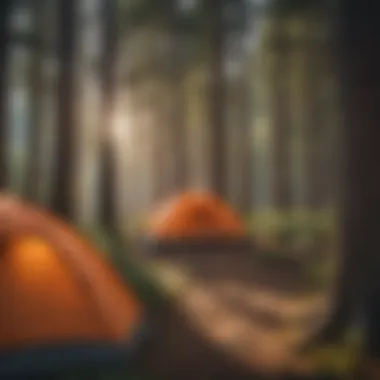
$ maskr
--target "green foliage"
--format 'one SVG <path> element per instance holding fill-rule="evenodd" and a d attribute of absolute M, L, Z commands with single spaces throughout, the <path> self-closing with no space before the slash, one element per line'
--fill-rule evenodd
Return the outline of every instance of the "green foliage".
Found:
<path fill-rule="evenodd" d="M 352 328 L 347 333 L 344 340 L 333 345 L 325 346 L 318 348 L 313 352 L 311 354 L 313 361 L 317 364 L 318 370 L 317 372 L 335 374 L 341 378 L 352 378 L 350 376 L 358 366 L 362 356 L 362 333 L 356 328 Z"/>
<path fill-rule="evenodd" d="M 120 273 L 127 283 L 133 288 L 148 310 L 148 313 L 153 312 L 165 302 L 165 297 L 153 280 L 144 269 L 135 263 L 128 254 L 128 245 L 123 240 L 118 233 L 108 230 L 103 227 L 93 227 L 89 228 L 82 228 L 82 230 L 90 239 L 101 251 L 105 253 L 106 258 L 111 261 L 116 270 Z"/>
<path fill-rule="evenodd" d="M 310 211 L 293 211 L 286 213 L 281 213 L 271 210 L 267 210 L 257 213 L 248 217 L 247 221 L 249 228 L 259 239 L 268 240 L 272 240 L 286 246 L 291 243 L 307 243 L 316 238 L 322 239 L 330 237 L 334 235 L 336 227 L 336 217 L 334 211 L 328 210 Z"/>
<path fill-rule="evenodd" d="M 323 261 L 312 263 L 308 263 L 310 264 L 303 267 L 303 277 L 306 283 L 311 287 L 318 289 L 326 288 L 326 287 L 331 281 L 334 275 L 335 268 L 332 264 L 332 262 L 327 260 Z"/>
<path fill-rule="evenodd" d="M 309 286 L 319 288 L 326 284 L 332 276 L 332 270 L 331 259 L 335 253 L 334 243 L 336 234 L 336 220 L 334 212 L 330 210 L 310 211 L 298 211 L 283 213 L 268 210 L 248 217 L 248 224 L 256 240 L 261 259 L 267 266 L 292 268 L 298 272 Z"/>

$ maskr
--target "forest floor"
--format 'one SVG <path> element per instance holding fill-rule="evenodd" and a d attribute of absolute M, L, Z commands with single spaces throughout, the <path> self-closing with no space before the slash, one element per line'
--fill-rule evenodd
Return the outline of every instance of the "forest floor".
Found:
<path fill-rule="evenodd" d="M 302 371 L 305 363 L 295 360 L 294 353 L 297 346 L 321 321 L 326 309 L 326 295 L 307 288 L 296 272 L 281 266 L 272 268 L 259 266 L 252 258 L 252 254 L 248 252 L 220 252 L 214 253 L 200 252 L 194 253 L 182 252 L 169 255 L 155 255 L 140 253 L 138 260 L 148 271 L 156 282 L 169 294 L 171 302 L 163 309 L 155 322 L 154 333 L 144 359 L 144 366 L 149 371 L 166 379 L 251 379 L 257 371 L 271 375 L 291 371 L 295 365 L 298 371 Z"/>

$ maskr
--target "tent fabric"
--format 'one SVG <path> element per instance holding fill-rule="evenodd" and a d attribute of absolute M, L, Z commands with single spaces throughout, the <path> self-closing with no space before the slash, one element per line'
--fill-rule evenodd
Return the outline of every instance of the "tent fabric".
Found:
<path fill-rule="evenodd" d="M 157 239 L 203 238 L 212 238 L 225 237 L 242 238 L 247 234 L 244 225 L 235 211 L 228 206 L 225 202 L 212 194 L 200 192 L 189 192 L 170 199 L 162 204 L 152 215 L 147 224 L 147 234 L 151 237 Z"/>
<path fill-rule="evenodd" d="M 0 357 L 15 350 L 23 350 L 31 348 L 77 344 L 95 345 L 102 343 L 116 346 L 130 343 L 144 318 L 142 306 L 132 291 L 125 286 L 123 281 L 94 248 L 90 245 L 65 223 L 48 213 L 27 204 L 12 201 L 8 208 L 3 207 L 8 200 L 0 198 L 0 233 L 6 241 L 1 245 L 0 261 Z M 8 216 L 11 223 L 5 227 L 4 222 Z"/>
<path fill-rule="evenodd" d="M 8 350 L 4 352 L 0 352 L 0 379 L 21 379 L 38 377 L 46 375 L 76 370 L 90 368 L 108 368 L 120 365 L 126 366 L 132 361 L 139 352 L 140 343 L 145 340 L 147 330 L 143 324 L 142 326 L 127 343 L 121 343 L 97 342 L 92 344 L 80 342 L 75 342 L 70 344 L 41 346 L 34 347 L 21 350 Z"/>
<path fill-rule="evenodd" d="M 71 370 L 89 367 L 96 363 L 101 363 L 106 366 L 117 364 L 129 356 L 128 346 L 122 347 L 118 347 L 109 344 L 99 345 L 93 345 L 75 344 L 77 345 L 58 347 L 46 347 L 31 349 L 14 353 L 9 353 L 0 356 L 0 373 L 1 379 L 27 379 L 46 376 L 52 373 L 70 372 Z"/>

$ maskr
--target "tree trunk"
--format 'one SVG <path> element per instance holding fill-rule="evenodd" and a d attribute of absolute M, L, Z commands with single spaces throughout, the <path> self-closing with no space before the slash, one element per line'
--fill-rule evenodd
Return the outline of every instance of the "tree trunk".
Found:
<path fill-rule="evenodd" d="M 209 134 L 211 170 L 211 190 L 223 197 L 227 197 L 226 174 L 225 166 L 226 154 L 226 134 L 225 121 L 226 117 L 225 112 L 225 93 L 226 91 L 224 69 L 226 32 L 224 22 L 224 1 L 205 0 L 205 4 L 206 14 L 208 25 L 210 57 L 209 102 L 209 122 L 210 134 Z"/>
<path fill-rule="evenodd" d="M 345 182 L 343 186 L 344 215 L 343 226 L 343 247 L 346 262 L 342 285 L 356 287 L 351 291 L 358 291 L 368 284 L 374 286 L 373 282 L 379 277 L 378 255 L 380 202 L 380 177 L 374 173 L 372 167 L 380 161 L 380 130 L 379 126 L 380 114 L 380 38 L 380 26 L 375 7 L 372 2 L 359 3 L 353 0 L 342 2 L 339 36 L 339 71 L 341 75 L 342 97 L 344 110 L 345 140 Z M 353 286 L 355 279 L 359 282 Z"/>
<path fill-rule="evenodd" d="M 153 119 L 153 122 L 150 126 L 151 130 L 151 134 L 152 153 L 154 173 L 154 185 L 153 198 L 154 202 L 167 196 L 168 188 L 169 176 L 168 154 L 171 130 L 169 125 L 167 123 L 167 105 L 168 89 L 166 79 L 163 75 L 162 71 L 159 70 L 156 74 L 157 76 L 152 83 L 153 98 L 157 99 L 154 105 L 151 106 Z"/>
<path fill-rule="evenodd" d="M 74 151 L 73 147 L 75 135 L 77 128 L 75 114 L 75 80 L 74 76 L 75 68 L 75 46 L 76 24 L 76 0 L 59 0 L 58 11 L 59 11 L 58 42 L 59 75 L 58 82 L 58 109 L 57 132 L 56 166 L 54 183 L 52 191 L 52 206 L 55 212 L 66 218 L 70 218 L 73 214 L 72 205 L 72 188 L 73 170 L 75 163 Z"/>
<path fill-rule="evenodd" d="M 174 190 L 179 192 L 185 190 L 187 183 L 188 164 L 186 154 L 186 129 L 184 113 L 184 87 L 182 82 L 184 74 L 179 66 L 181 64 L 177 62 L 173 82 L 173 91 L 175 92 L 173 96 L 172 117 L 172 148 L 173 146 L 172 160 L 174 160 L 173 186 Z"/>
<path fill-rule="evenodd" d="M 57 87 L 56 81 L 57 77 L 56 67 L 57 57 L 57 23 L 58 17 L 57 6 L 58 0 L 36 0 L 30 4 L 33 18 L 33 29 L 31 34 L 33 43 L 29 45 L 31 57 L 29 69 L 29 86 L 28 90 L 30 119 L 30 128 L 27 135 L 29 157 L 25 179 L 25 195 L 30 200 L 47 206 L 50 201 L 50 196 L 51 179 L 54 175 L 52 168 L 52 158 L 54 154 L 54 128 L 57 118 L 55 114 L 57 107 L 57 99 L 55 98 Z"/>
<path fill-rule="evenodd" d="M 107 227 L 112 228 L 116 227 L 116 208 L 115 201 L 116 197 L 115 186 L 116 186 L 115 163 L 110 136 L 110 132 L 112 127 L 111 123 L 114 106 L 115 84 L 115 72 L 117 37 L 117 16 L 116 1 L 112 0 L 103 0 L 103 9 L 103 57 L 101 65 L 101 78 L 103 97 L 103 121 L 101 168 L 100 192 L 101 200 L 101 222 Z"/>
<path fill-rule="evenodd" d="M 184 84 L 183 84 L 185 73 L 184 67 L 185 63 L 182 55 L 183 49 L 181 45 L 181 35 L 178 35 L 177 31 L 174 25 L 175 21 L 175 14 L 172 17 L 170 28 L 173 47 L 173 57 L 171 65 L 172 72 L 171 79 L 172 92 L 171 97 L 171 118 L 170 122 L 171 126 L 171 141 L 172 151 L 171 158 L 174 162 L 173 169 L 173 189 L 176 191 L 180 191 L 185 189 L 187 183 L 188 165 L 186 154 L 186 135 L 185 112 L 184 108 L 185 104 Z"/>
<path fill-rule="evenodd" d="M 49 45 L 45 43 L 42 47 L 45 49 L 41 49 L 31 47 L 31 58 L 29 74 L 29 97 L 31 118 L 30 123 L 30 130 L 28 131 L 29 149 L 28 156 L 29 154 L 28 166 L 25 181 L 26 193 L 26 197 L 33 201 L 40 201 L 40 187 L 42 181 L 40 163 L 45 149 L 42 132 L 43 134 L 42 126 L 44 117 L 43 113 L 46 111 L 44 107 L 46 99 L 44 97 L 45 92 L 44 83 L 44 54 L 46 54 L 46 48 Z M 35 40 L 49 42 L 45 40 L 49 33 L 46 33 L 46 27 L 47 17 L 53 16 L 45 10 L 49 5 L 46 0 L 35 0 L 31 5 L 32 9 L 33 25 L 33 32 Z"/>
<path fill-rule="evenodd" d="M 253 180 L 252 176 L 253 172 L 252 163 L 253 165 L 252 148 L 252 139 L 250 127 L 250 107 L 249 81 L 248 79 L 250 72 L 247 69 L 239 74 L 239 77 L 231 81 L 229 91 L 228 114 L 229 112 L 228 125 L 228 186 L 230 197 L 230 201 L 243 215 L 251 212 L 252 201 L 253 197 Z"/>
<path fill-rule="evenodd" d="M 8 108 L 7 103 L 7 54 L 9 38 L 8 23 L 12 1 L 10 0 L 5 0 L 1 2 L 0 9 L 0 108 L 1 106 L 0 113 L 0 188 L 4 188 L 6 186 L 7 170 L 7 128 L 7 112 Z"/>
<path fill-rule="evenodd" d="M 363 4 L 353 0 L 340 1 L 337 34 L 338 72 L 342 94 L 344 142 L 342 146 L 344 157 L 344 180 L 342 188 L 343 211 L 342 230 L 342 258 L 330 322 L 323 331 L 327 338 L 341 335 L 352 317 L 352 311 L 359 306 L 362 311 L 364 306 L 370 306 L 373 301 L 368 299 L 369 292 L 376 291 L 377 300 L 374 301 L 377 308 L 379 304 L 379 259 L 378 255 L 380 200 L 380 178 L 372 169 L 380 159 L 380 130 L 379 126 L 380 114 L 380 39 L 380 27 L 375 3 L 367 1 Z M 367 305 L 359 304 L 365 299 Z M 373 338 L 379 340 L 378 332 Z M 375 315 L 376 320 L 378 325 L 379 315 Z"/>
<path fill-rule="evenodd" d="M 305 151 L 306 169 L 306 197 L 308 207 L 312 210 L 322 207 L 326 198 L 325 196 L 326 192 L 324 188 L 327 185 L 324 180 L 324 171 L 327 169 L 323 167 L 322 157 L 323 149 L 322 144 L 329 144 L 323 140 L 325 129 L 323 123 L 323 111 L 321 93 L 321 84 L 323 72 L 320 69 L 323 64 L 322 52 L 318 45 L 320 41 L 314 41 L 314 37 L 310 36 L 311 42 L 311 46 L 307 49 L 305 62 L 306 66 L 304 82 L 304 94 L 305 130 L 306 147 Z"/>
<path fill-rule="evenodd" d="M 286 211 L 291 204 L 291 177 L 290 173 L 291 161 L 289 149 L 290 147 L 290 109 L 288 87 L 288 70 L 289 54 L 286 42 L 282 47 L 282 40 L 286 41 L 287 37 L 284 34 L 284 30 L 280 24 L 276 28 L 274 38 L 280 40 L 278 44 L 276 42 L 273 49 L 276 49 L 274 53 L 274 66 L 271 80 L 272 84 L 273 107 L 272 111 L 274 115 L 273 122 L 273 163 L 274 167 L 273 180 L 274 206 L 280 211 Z M 281 23 L 278 20 L 273 22 Z"/>
<path fill-rule="evenodd" d="M 165 196 L 169 193 L 183 191 L 186 185 L 188 168 L 187 166 L 186 149 L 185 101 L 184 86 L 185 68 L 186 64 L 183 54 L 187 52 L 183 46 L 183 36 L 178 27 L 178 6 L 177 1 L 171 1 L 168 5 L 167 12 L 163 26 L 169 40 L 170 47 L 169 49 L 170 59 L 165 65 L 165 78 L 168 82 L 168 92 L 169 102 L 166 117 L 168 118 L 164 122 L 167 126 L 167 140 L 166 151 L 160 153 L 166 158 L 165 162 L 168 172 L 168 183 L 164 186 L 165 190 Z"/>
<path fill-rule="evenodd" d="M 241 172 L 242 177 L 240 181 L 240 186 L 241 190 L 239 200 L 239 209 L 246 214 L 252 212 L 253 198 L 253 160 L 251 126 L 251 106 L 252 102 L 250 90 L 249 79 L 246 77 L 252 74 L 250 70 L 246 70 L 242 76 L 240 85 L 241 89 L 239 99 L 240 103 L 239 112 L 239 120 L 241 124 L 240 139 L 241 150 L 240 163 L 242 167 Z"/>

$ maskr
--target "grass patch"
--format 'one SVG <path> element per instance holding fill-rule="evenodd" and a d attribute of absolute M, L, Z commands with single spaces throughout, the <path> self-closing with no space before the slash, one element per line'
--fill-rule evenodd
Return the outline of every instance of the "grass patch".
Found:
<path fill-rule="evenodd" d="M 317 211 L 299 210 L 293 210 L 281 213 L 273 210 L 264 210 L 251 215 L 246 218 L 247 224 L 255 238 L 260 258 L 266 266 L 280 266 L 285 268 L 291 266 L 297 268 L 306 284 L 316 288 L 323 287 L 328 281 L 332 274 L 330 262 L 336 253 L 335 245 L 337 233 L 337 216 L 333 209 L 322 209 Z"/>
<path fill-rule="evenodd" d="M 316 364 L 316 372 L 334 374 L 340 378 L 351 378 L 350 375 L 356 370 L 360 364 L 363 352 L 362 347 L 362 335 L 359 329 L 353 327 L 347 331 L 345 338 L 340 342 L 333 344 L 316 348 L 312 352 L 307 355 L 312 362 Z"/>
<path fill-rule="evenodd" d="M 317 231 L 335 233 L 337 222 L 337 216 L 333 209 L 324 209 L 312 211 L 304 210 L 292 210 L 288 212 L 280 212 L 268 209 L 257 212 L 246 217 L 246 223 L 249 229 L 254 235 L 263 236 L 275 233 L 280 230 L 292 230 L 297 231 L 300 233 L 311 230 Z"/>

